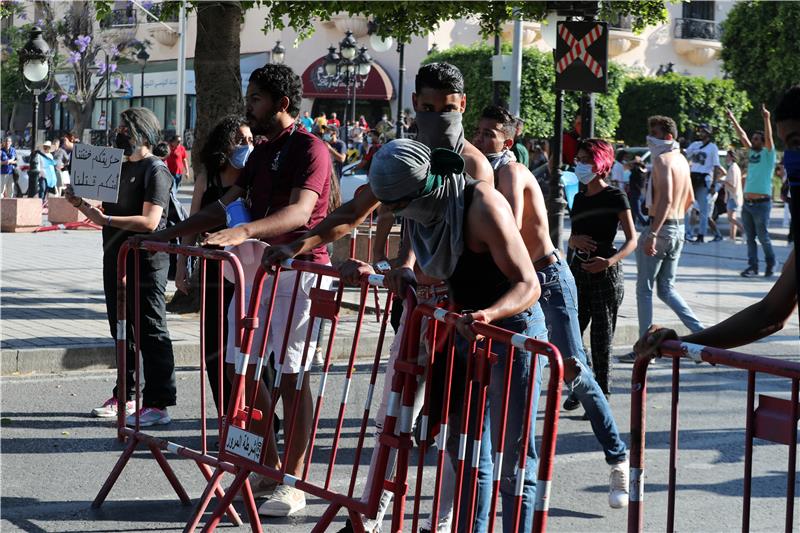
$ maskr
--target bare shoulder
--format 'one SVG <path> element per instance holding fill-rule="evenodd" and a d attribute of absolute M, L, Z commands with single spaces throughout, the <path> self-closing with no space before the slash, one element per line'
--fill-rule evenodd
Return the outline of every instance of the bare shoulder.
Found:
<path fill-rule="evenodd" d="M 501 214 L 506 212 L 510 213 L 510 207 L 504 196 L 491 185 L 484 182 L 478 182 L 475 187 L 469 213 L 470 217 L 474 214 L 483 217 L 494 218 Z"/>
<path fill-rule="evenodd" d="M 494 174 L 492 168 L 484 154 L 469 142 L 465 140 L 465 144 L 462 153 L 465 163 L 465 170 L 468 175 L 481 182 L 492 183 Z"/>

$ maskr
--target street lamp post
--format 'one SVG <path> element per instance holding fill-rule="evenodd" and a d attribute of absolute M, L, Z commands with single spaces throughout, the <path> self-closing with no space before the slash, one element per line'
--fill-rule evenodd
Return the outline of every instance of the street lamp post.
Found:
<path fill-rule="evenodd" d="M 39 97 L 49 86 L 52 75 L 52 54 L 47 42 L 43 39 L 41 27 L 36 26 L 31 29 L 28 40 L 19 53 L 20 70 L 25 88 L 32 93 L 33 101 L 32 141 L 30 163 L 28 175 L 29 181 L 26 196 L 33 197 L 38 193 L 38 159 L 35 154 L 37 134 L 39 105 Z"/>
<path fill-rule="evenodd" d="M 281 41 L 277 41 L 275 45 L 272 50 L 271 59 L 273 64 L 283 64 L 285 59 L 285 48 L 282 46 Z"/>
<path fill-rule="evenodd" d="M 339 50 L 332 46 L 328 48 L 328 53 L 325 57 L 324 64 L 325 75 L 331 82 L 332 87 L 344 87 L 346 95 L 346 109 L 343 115 L 344 121 L 342 136 L 347 146 L 348 134 L 347 118 L 351 83 L 353 92 L 352 105 L 350 112 L 353 121 L 355 121 L 356 107 L 356 92 L 358 79 L 368 76 L 372 67 L 372 60 L 365 47 L 358 48 L 358 43 L 348 29 L 344 38 L 339 44 Z"/>
<path fill-rule="evenodd" d="M 144 107 L 144 77 L 146 65 L 150 57 L 148 53 L 143 46 L 138 53 L 136 57 L 137 61 L 141 68 L 140 93 L 141 106 Z"/>

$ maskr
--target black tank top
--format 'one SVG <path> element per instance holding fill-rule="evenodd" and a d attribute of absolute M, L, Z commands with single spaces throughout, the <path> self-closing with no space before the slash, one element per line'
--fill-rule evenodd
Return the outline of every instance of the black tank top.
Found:
<path fill-rule="evenodd" d="M 491 306 L 504 294 L 510 289 L 511 284 L 496 264 L 489 252 L 477 253 L 469 250 L 465 242 L 464 249 L 454 271 L 448 280 L 449 293 L 450 297 L 460 310 L 480 310 Z M 467 177 L 464 192 L 464 227 L 466 232 L 468 211 L 473 199 L 474 191 L 479 181 Z"/>

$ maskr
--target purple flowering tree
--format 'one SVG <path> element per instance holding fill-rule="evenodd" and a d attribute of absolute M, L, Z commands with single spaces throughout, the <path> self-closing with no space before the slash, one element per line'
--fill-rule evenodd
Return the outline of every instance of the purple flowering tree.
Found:
<path fill-rule="evenodd" d="M 97 20 L 95 2 L 80 0 L 67 3 L 38 0 L 36 3 L 42 16 L 41 24 L 45 38 L 55 53 L 55 72 L 69 71 L 74 81 L 71 87 L 63 87 L 55 78 L 46 99 L 57 101 L 66 107 L 74 122 L 74 129 L 78 135 L 82 135 L 83 130 L 92 126 L 92 114 L 95 100 L 104 90 L 108 74 L 112 92 L 130 86 L 118 70 L 118 61 L 128 61 L 144 44 L 131 39 L 121 40 L 118 34 L 101 30 Z"/>

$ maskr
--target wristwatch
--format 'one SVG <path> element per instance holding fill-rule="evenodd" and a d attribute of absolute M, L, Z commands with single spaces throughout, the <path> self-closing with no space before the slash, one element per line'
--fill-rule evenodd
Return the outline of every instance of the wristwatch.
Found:
<path fill-rule="evenodd" d="M 381 260 L 374 264 L 374 268 L 379 272 L 382 273 L 387 272 L 391 270 L 391 266 L 388 261 L 385 260 Z"/>

